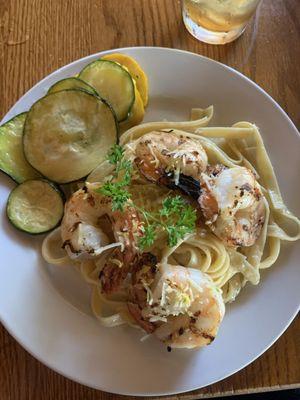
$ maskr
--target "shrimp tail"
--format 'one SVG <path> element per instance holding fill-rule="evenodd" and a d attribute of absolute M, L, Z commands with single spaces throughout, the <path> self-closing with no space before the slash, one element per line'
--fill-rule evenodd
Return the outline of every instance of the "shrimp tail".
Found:
<path fill-rule="evenodd" d="M 178 189 L 186 195 L 196 200 L 200 197 L 201 191 L 201 186 L 199 181 L 190 176 L 180 173 L 178 183 L 175 183 L 174 180 L 169 179 L 171 180 L 167 186 L 172 189 Z"/>

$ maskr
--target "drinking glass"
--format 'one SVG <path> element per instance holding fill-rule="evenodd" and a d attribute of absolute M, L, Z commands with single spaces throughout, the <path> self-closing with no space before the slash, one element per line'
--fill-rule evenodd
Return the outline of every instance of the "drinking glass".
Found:
<path fill-rule="evenodd" d="M 212 44 L 224 44 L 232 41 L 238 38 L 244 31 L 248 21 L 255 12 L 260 0 L 182 0 L 183 21 L 188 31 L 199 40 Z"/>

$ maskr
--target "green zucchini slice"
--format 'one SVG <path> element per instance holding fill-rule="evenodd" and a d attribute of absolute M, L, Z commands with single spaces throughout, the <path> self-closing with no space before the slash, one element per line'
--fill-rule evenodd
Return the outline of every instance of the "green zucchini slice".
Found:
<path fill-rule="evenodd" d="M 7 215 L 11 223 L 19 230 L 32 234 L 38 234 L 47 232 L 55 228 L 60 222 L 63 216 L 64 210 L 64 195 L 55 185 L 43 179 L 27 180 L 19 185 L 10 193 L 7 204 Z"/>
<path fill-rule="evenodd" d="M 23 128 L 27 113 L 22 113 L 12 118 L 11 120 L 0 126 L 0 169 L 18 183 L 21 183 L 26 180 L 35 178 L 41 175 L 35 170 L 32 167 L 26 160 L 24 156 L 22 139 L 23 135 Z"/>
<path fill-rule="evenodd" d="M 44 176 L 50 180 L 59 183 L 66 183 L 81 179 L 86 176 L 100 163 L 104 160 L 108 151 L 117 139 L 117 125 L 113 111 L 107 103 L 99 98 L 85 91 L 70 89 L 49 94 L 35 103 L 31 108 L 25 121 L 23 141 L 25 156 L 29 163 Z"/>
<path fill-rule="evenodd" d="M 62 90 L 71 89 L 79 89 L 86 90 L 86 91 L 95 95 L 98 95 L 97 91 L 90 85 L 82 80 L 76 77 L 70 77 L 61 80 L 57 82 L 50 87 L 47 94 L 57 92 Z"/>
<path fill-rule="evenodd" d="M 105 99 L 111 105 L 115 112 L 119 122 L 127 119 L 135 100 L 135 95 L 134 84 L 131 75 L 119 64 L 112 61 L 104 60 L 100 59 L 93 62 L 88 65 L 80 72 L 79 76 L 80 78 L 94 87 L 101 97 Z"/>

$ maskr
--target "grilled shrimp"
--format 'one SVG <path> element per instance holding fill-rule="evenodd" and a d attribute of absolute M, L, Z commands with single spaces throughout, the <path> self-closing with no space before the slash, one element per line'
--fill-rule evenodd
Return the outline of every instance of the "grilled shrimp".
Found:
<path fill-rule="evenodd" d="M 139 171 L 148 180 L 174 188 L 180 189 L 187 195 L 197 200 L 200 207 L 206 223 L 217 236 L 230 246 L 252 246 L 259 235 L 265 219 L 265 212 L 264 199 L 259 186 L 252 172 L 248 168 L 236 166 L 232 168 L 228 168 L 222 165 L 209 166 L 206 152 L 198 141 L 184 136 L 179 136 L 171 132 L 158 132 L 154 131 L 143 136 L 127 146 L 134 151 L 134 161 Z"/>
<path fill-rule="evenodd" d="M 201 188 L 201 192 L 198 201 L 207 224 L 215 234 L 223 240 L 228 246 L 249 246 L 253 245 L 259 235 L 265 219 L 265 212 L 264 199 L 260 188 L 252 172 L 248 169 L 244 167 L 238 167 L 228 168 L 218 165 L 217 166 L 208 168 L 207 173 L 202 173 L 200 178 Z"/>
<path fill-rule="evenodd" d="M 199 178 L 201 172 L 205 171 L 207 164 L 207 156 L 205 151 L 199 142 L 193 139 L 183 136 L 179 136 L 171 132 L 157 131 L 153 131 L 141 137 L 134 142 L 126 146 L 134 149 L 134 161 L 141 174 L 147 179 L 155 183 L 164 184 L 168 177 L 168 173 L 174 175 L 175 181 L 178 180 L 179 173 L 196 179 Z"/>
<path fill-rule="evenodd" d="M 129 311 L 137 323 L 148 333 L 152 333 L 169 347 L 176 348 L 191 348 L 200 347 L 210 344 L 215 338 L 225 312 L 225 307 L 220 290 L 214 284 L 209 276 L 199 270 L 166 264 L 159 265 L 156 273 L 150 260 L 148 260 L 139 272 L 138 277 L 133 286 L 132 302 L 128 304 Z M 142 294 L 144 287 L 144 297 Z"/>
<path fill-rule="evenodd" d="M 118 289 L 120 285 L 130 271 L 131 265 L 138 251 L 136 244 L 138 239 L 142 234 L 142 223 L 137 212 L 134 207 L 130 206 L 125 207 L 124 212 L 118 211 L 112 211 L 111 204 L 111 200 L 107 197 L 97 193 L 93 190 L 87 188 L 79 190 L 73 194 L 66 204 L 64 215 L 61 226 L 61 230 L 63 245 L 70 258 L 79 258 L 94 257 L 100 255 L 104 251 L 114 249 L 107 257 L 99 278 L 102 284 L 103 292 L 108 293 L 112 292 Z"/>
<path fill-rule="evenodd" d="M 97 254 L 97 250 L 102 248 L 110 243 L 108 236 L 102 229 L 98 223 L 98 219 L 103 213 L 104 206 L 99 202 L 95 202 L 95 195 L 84 190 L 80 189 L 72 195 L 65 205 L 64 216 L 61 225 L 61 233 L 63 242 L 63 246 L 71 259 L 83 256 L 92 256 Z"/>

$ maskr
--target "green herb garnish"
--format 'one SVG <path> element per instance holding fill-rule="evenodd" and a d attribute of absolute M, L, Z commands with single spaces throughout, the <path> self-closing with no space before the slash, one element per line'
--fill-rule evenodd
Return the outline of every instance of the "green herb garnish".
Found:
<path fill-rule="evenodd" d="M 118 210 L 123 212 L 124 206 L 129 199 L 130 198 L 130 194 L 126 188 L 130 184 L 131 180 L 131 176 L 132 166 L 129 160 L 123 160 L 124 150 L 120 145 L 115 144 L 111 149 L 106 159 L 112 164 L 116 166 L 114 175 L 111 180 L 103 184 L 103 186 L 96 190 L 98 192 L 112 199 L 112 210 L 114 211 Z"/>
<path fill-rule="evenodd" d="M 145 217 L 144 235 L 139 242 L 139 247 L 143 250 L 153 244 L 158 234 L 164 230 L 168 236 L 168 245 L 172 247 L 176 245 L 187 233 L 191 233 L 195 228 L 196 218 L 196 210 L 186 203 L 181 196 L 176 196 L 174 197 L 168 197 L 163 201 L 162 206 L 158 213 L 142 213 Z"/>
<path fill-rule="evenodd" d="M 123 182 L 113 182 L 109 181 L 104 184 L 100 189 L 97 189 L 98 192 L 102 194 L 111 198 L 112 200 L 112 210 L 115 211 L 117 210 L 122 211 L 126 202 L 128 201 L 130 197 L 130 193 L 125 189 L 124 188 Z"/>
<path fill-rule="evenodd" d="M 146 248 L 150 247 L 154 242 L 156 237 L 156 227 L 154 224 L 150 224 L 143 227 L 143 235 L 140 239 L 138 243 L 140 249 L 143 250 Z"/>
<path fill-rule="evenodd" d="M 122 159 L 124 154 L 124 150 L 123 149 L 120 145 L 116 144 L 114 145 L 113 145 L 109 152 L 107 156 L 107 160 L 112 164 L 113 164 L 117 165 Z"/>
<path fill-rule="evenodd" d="M 126 188 L 131 182 L 132 165 L 130 161 L 124 159 L 124 151 L 120 145 L 114 145 L 108 155 L 107 158 L 110 163 L 116 166 L 114 174 L 112 178 L 95 191 L 111 198 L 112 202 L 112 210 L 124 211 L 124 207 L 129 200 L 132 206 L 139 211 L 144 220 L 143 234 L 138 243 L 139 249 L 143 250 L 150 247 L 155 241 L 160 232 L 166 232 L 168 236 L 168 246 L 175 246 L 187 233 L 191 233 L 195 228 L 196 218 L 196 213 L 195 209 L 186 203 L 181 196 L 167 197 L 162 203 L 162 207 L 157 213 L 152 213 L 141 208 L 134 204 L 130 198 L 131 196 L 129 192 Z"/>

